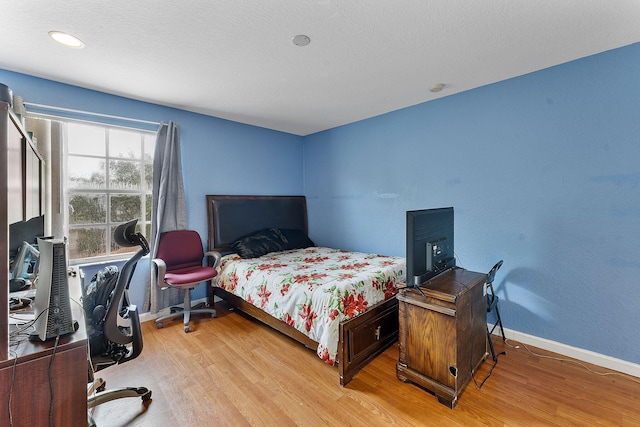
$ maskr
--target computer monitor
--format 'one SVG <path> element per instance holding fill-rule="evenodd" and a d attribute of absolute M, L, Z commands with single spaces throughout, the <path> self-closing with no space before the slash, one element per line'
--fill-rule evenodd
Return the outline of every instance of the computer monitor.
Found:
<path fill-rule="evenodd" d="M 420 286 L 431 279 L 455 266 L 454 241 L 454 211 L 452 207 L 406 211 L 406 237 L 407 287 L 413 287 Z"/>
<path fill-rule="evenodd" d="M 37 272 L 39 255 L 39 251 L 37 248 L 37 237 L 44 237 L 44 214 L 25 221 L 19 221 L 9 225 L 9 249 L 10 279 L 24 279 L 33 280 Z"/>
<path fill-rule="evenodd" d="M 25 221 L 19 221 L 9 225 L 9 259 L 15 258 L 24 241 L 32 245 L 36 245 L 36 238 L 44 236 L 44 214 Z"/>
<path fill-rule="evenodd" d="M 11 265 L 11 279 L 27 279 L 31 281 L 35 279 L 37 273 L 39 261 L 39 250 L 25 241 L 21 246 Z"/>

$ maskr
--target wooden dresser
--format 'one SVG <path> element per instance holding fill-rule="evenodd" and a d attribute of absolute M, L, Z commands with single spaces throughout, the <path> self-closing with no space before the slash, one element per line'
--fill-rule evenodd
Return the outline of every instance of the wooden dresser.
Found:
<path fill-rule="evenodd" d="M 74 333 L 60 338 L 58 345 L 54 348 L 55 340 L 45 342 L 29 341 L 26 334 L 13 335 L 18 326 L 9 325 L 9 225 L 15 222 L 26 220 L 44 213 L 43 192 L 43 174 L 44 162 L 33 142 L 17 117 L 6 102 L 0 102 L 0 358 L 0 426 L 28 427 L 51 426 L 78 426 L 87 425 L 88 344 L 81 305 L 71 302 L 73 319 L 78 321 L 79 329 Z M 69 291 L 75 301 L 79 301 L 81 290 L 79 278 L 75 277 L 69 281 Z"/>
<path fill-rule="evenodd" d="M 30 341 L 25 333 L 13 339 L 10 348 L 11 358 L 0 362 L 0 403 L 4 409 L 0 413 L 0 426 L 10 426 L 9 405 L 11 409 L 12 426 L 16 427 L 59 426 L 78 426 L 87 425 L 88 341 L 80 299 L 81 293 L 81 281 L 78 275 L 69 277 L 72 316 L 78 323 L 78 331 L 60 338 L 56 348 L 54 339 L 44 342 L 38 340 Z"/>
<path fill-rule="evenodd" d="M 399 359 L 396 370 L 398 379 L 407 382 L 411 382 L 435 394 L 441 404 L 453 408 L 476 368 L 486 359 L 486 299 L 484 292 L 485 274 L 457 268 L 444 273 L 420 287 L 421 292 L 414 288 L 403 289 L 397 296 L 399 303 Z"/>

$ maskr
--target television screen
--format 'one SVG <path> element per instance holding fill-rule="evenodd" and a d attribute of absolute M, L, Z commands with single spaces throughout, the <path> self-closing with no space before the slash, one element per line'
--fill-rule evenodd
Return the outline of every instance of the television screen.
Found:
<path fill-rule="evenodd" d="M 454 214 L 453 207 L 407 211 L 407 234 L 406 238 L 407 286 L 411 287 L 420 286 L 429 280 L 455 266 L 454 243 Z"/>

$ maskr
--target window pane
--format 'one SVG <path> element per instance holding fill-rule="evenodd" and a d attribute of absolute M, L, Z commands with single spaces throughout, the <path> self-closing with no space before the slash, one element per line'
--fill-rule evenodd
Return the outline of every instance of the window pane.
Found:
<path fill-rule="evenodd" d="M 145 173 L 145 186 L 144 190 L 148 191 L 152 191 L 153 175 L 153 164 L 152 159 L 148 159 L 145 157 L 144 171 Z"/>
<path fill-rule="evenodd" d="M 110 157 L 126 158 L 131 159 L 140 159 L 142 150 L 142 139 L 140 133 L 125 130 L 115 129 L 110 129 L 109 134 L 109 153 Z"/>
<path fill-rule="evenodd" d="M 106 136 L 106 129 L 102 127 L 92 125 L 75 123 L 69 123 L 67 127 L 67 133 L 68 139 L 67 143 L 68 153 L 73 154 L 81 154 L 101 156 L 105 156 L 106 154 L 105 146 Z"/>
<path fill-rule="evenodd" d="M 110 170 L 110 188 L 117 190 L 139 190 L 141 186 L 140 163 L 139 161 L 118 160 L 109 160 Z"/>
<path fill-rule="evenodd" d="M 115 222 L 119 223 L 126 222 L 133 219 L 141 219 L 141 204 L 142 200 L 140 195 L 111 195 L 111 222 Z"/>
<path fill-rule="evenodd" d="M 146 201 L 145 210 L 146 210 L 145 215 L 145 221 L 151 221 L 152 213 L 152 194 L 148 194 L 144 197 L 146 197 Z M 148 233 L 147 236 L 149 235 Z"/>
<path fill-rule="evenodd" d="M 68 155 L 68 189 L 104 189 L 106 185 L 105 164 L 105 159 L 100 159 L 81 157 Z"/>
<path fill-rule="evenodd" d="M 106 194 L 74 194 L 70 196 L 69 205 L 69 225 L 84 224 L 106 223 Z"/>
<path fill-rule="evenodd" d="M 68 202 L 68 212 L 65 216 L 65 225 L 69 231 L 70 247 L 70 259 L 82 259 L 132 253 L 136 251 L 136 247 L 121 248 L 113 242 L 112 234 L 119 223 L 139 218 L 139 229 L 146 231 L 150 229 L 152 202 L 153 159 L 156 135 L 152 132 L 141 131 L 93 123 L 80 123 L 71 121 L 65 123 L 65 163 L 68 171 L 64 185 L 65 197 Z"/>
<path fill-rule="evenodd" d="M 147 133 L 145 134 L 144 135 L 144 152 L 145 158 L 149 157 L 152 161 L 153 159 L 155 147 L 155 143 L 156 135 Z"/>
<path fill-rule="evenodd" d="M 93 227 L 89 228 L 70 229 L 69 233 L 69 253 L 70 259 L 86 258 L 106 255 L 106 235 L 105 237 L 106 227 Z"/>
<path fill-rule="evenodd" d="M 155 143 L 155 135 L 145 134 L 144 139 L 144 151 L 145 173 L 145 190 L 151 191 L 152 187 L 153 171 L 153 166 Z"/>

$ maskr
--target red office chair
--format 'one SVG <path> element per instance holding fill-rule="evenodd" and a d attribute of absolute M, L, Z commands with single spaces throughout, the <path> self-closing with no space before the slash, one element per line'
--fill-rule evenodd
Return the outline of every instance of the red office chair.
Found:
<path fill-rule="evenodd" d="M 213 317 L 217 316 L 214 308 L 201 308 L 201 305 L 191 307 L 191 290 L 201 282 L 213 279 L 217 274 L 216 268 L 220 261 L 220 253 L 213 251 L 204 253 L 201 239 L 198 233 L 192 230 L 176 230 L 167 232 L 161 234 L 156 257 L 153 261 L 156 267 L 154 271 L 156 275 L 157 283 L 163 290 L 172 287 L 184 289 L 185 293 L 184 300 L 184 308 L 171 307 L 171 314 L 157 318 L 155 322 L 158 329 L 162 328 L 164 320 L 184 316 L 184 332 L 190 332 L 189 322 L 191 313 L 208 313 Z M 203 266 L 204 257 L 212 257 L 213 261 L 212 266 Z"/>

